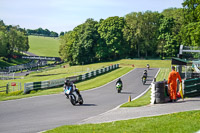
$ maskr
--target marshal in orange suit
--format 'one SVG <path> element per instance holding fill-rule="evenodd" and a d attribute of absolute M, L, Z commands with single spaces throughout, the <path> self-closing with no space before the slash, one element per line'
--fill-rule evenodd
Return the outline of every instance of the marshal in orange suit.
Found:
<path fill-rule="evenodd" d="M 168 79 L 168 86 L 170 89 L 170 98 L 172 101 L 176 101 L 177 87 L 177 77 L 181 83 L 182 81 L 179 73 L 175 71 L 175 67 L 173 66 L 172 65 L 172 70 L 169 74 Z"/>

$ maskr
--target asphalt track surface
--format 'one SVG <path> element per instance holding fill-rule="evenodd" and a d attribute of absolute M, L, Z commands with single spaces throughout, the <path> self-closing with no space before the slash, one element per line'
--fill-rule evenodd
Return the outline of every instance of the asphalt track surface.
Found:
<path fill-rule="evenodd" d="M 75 106 L 71 105 L 70 100 L 66 99 L 64 94 L 58 94 L 42 96 L 38 96 L 34 97 L 15 100 L 4 101 L 0 102 L 0 133 L 33 133 L 51 129 L 59 126 L 66 125 L 70 125 L 77 124 L 84 120 L 98 115 L 106 112 L 110 110 L 115 108 L 121 104 L 127 102 L 129 97 L 134 98 L 143 93 L 150 85 L 152 81 L 159 69 L 155 68 L 148 69 L 148 75 L 146 85 L 142 85 L 141 79 L 144 69 L 145 68 L 136 68 L 125 75 L 121 77 L 124 86 L 121 93 L 117 93 L 115 88 L 115 84 L 117 79 L 105 85 L 91 90 L 83 91 L 81 93 L 84 100 L 84 104 L 80 106 L 79 105 Z"/>

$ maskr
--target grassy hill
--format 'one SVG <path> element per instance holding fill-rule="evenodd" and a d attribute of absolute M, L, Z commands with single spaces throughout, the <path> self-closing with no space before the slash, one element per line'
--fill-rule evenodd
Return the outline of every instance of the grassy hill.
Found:
<path fill-rule="evenodd" d="M 36 36 L 29 36 L 29 43 L 30 47 L 29 52 L 33 53 L 40 56 L 46 56 L 55 57 L 59 57 L 59 53 L 58 53 L 60 42 L 59 44 L 59 39 L 57 38 L 48 37 Z"/>

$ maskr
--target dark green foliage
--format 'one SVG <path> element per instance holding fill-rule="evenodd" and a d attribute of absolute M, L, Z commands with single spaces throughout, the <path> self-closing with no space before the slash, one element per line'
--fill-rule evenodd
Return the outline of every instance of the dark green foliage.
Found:
<path fill-rule="evenodd" d="M 10 26 L 5 25 L 1 19 L 0 24 L 0 57 L 11 57 L 15 51 L 18 52 L 24 51 L 28 51 L 29 47 L 28 41 L 28 37 L 26 33 L 25 29 L 18 28 L 20 27 L 18 26 L 14 26 L 8 25 Z"/>
<path fill-rule="evenodd" d="M 184 23 L 185 21 L 184 25 L 181 29 L 181 33 L 180 34 L 183 44 L 189 46 L 200 46 L 200 40 L 199 42 L 200 32 L 200 1 L 198 0 L 186 0 L 183 2 L 184 12 Z"/>
<path fill-rule="evenodd" d="M 98 24 L 99 23 L 95 21 L 92 19 L 87 19 L 85 23 L 78 26 L 72 31 L 71 32 L 67 32 L 64 36 L 61 37 L 61 44 L 59 52 L 62 58 L 67 61 L 72 65 L 77 64 L 86 64 L 90 63 L 95 62 L 96 58 L 95 51 L 96 46 L 98 45 L 98 41 L 99 35 L 97 32 L 97 29 L 96 24 Z"/>
<path fill-rule="evenodd" d="M 58 33 L 51 31 L 50 31 L 47 29 L 46 29 L 39 28 L 34 30 L 30 29 L 27 29 L 27 34 L 30 35 L 44 36 L 49 37 L 58 37 Z"/>
<path fill-rule="evenodd" d="M 156 55 L 156 51 L 158 43 L 157 36 L 158 38 L 158 31 L 160 20 L 161 15 L 157 12 L 156 12 L 147 11 L 143 13 L 141 12 L 137 12 L 139 13 L 134 12 L 126 15 L 125 18 L 126 24 L 124 30 L 124 37 L 129 46 L 130 51 L 129 52 L 131 57 L 137 57 L 146 56 L 144 57 Z"/>
<path fill-rule="evenodd" d="M 179 45 L 178 47 L 176 39 L 175 37 L 177 36 L 174 36 L 172 31 L 173 27 L 175 24 L 174 20 L 173 18 L 169 18 L 163 17 L 165 18 L 161 19 L 161 22 L 159 30 L 160 33 L 158 38 L 160 41 L 160 45 L 158 50 L 159 50 L 162 55 L 162 57 L 167 56 L 173 56 L 171 57 L 175 56 L 176 52 L 175 50 L 179 48 Z"/>
<path fill-rule="evenodd" d="M 126 47 L 124 42 L 123 41 L 123 33 L 122 31 L 124 27 L 125 22 L 123 17 L 120 17 L 116 16 L 114 17 L 110 17 L 105 20 L 103 20 L 98 28 L 98 33 L 99 33 L 102 40 L 104 40 L 105 44 L 104 46 L 101 45 L 99 46 L 103 48 L 101 49 L 106 49 L 105 52 L 105 57 L 109 60 L 123 58 L 125 54 L 124 54 L 126 51 Z"/>
<path fill-rule="evenodd" d="M 172 8 L 166 9 L 161 13 L 148 11 L 144 12 L 133 12 L 122 17 L 114 16 L 115 17 L 110 17 L 104 20 L 102 19 L 98 22 L 91 19 L 86 20 L 86 22 L 76 27 L 73 31 L 65 33 L 65 35 L 61 37 L 61 44 L 59 52 L 62 58 L 67 61 L 72 65 L 79 64 L 85 64 L 100 61 L 106 61 L 119 59 L 124 58 L 134 58 L 136 57 L 141 58 L 156 57 L 160 56 L 163 60 L 166 57 L 173 57 L 177 56 L 181 44 L 185 45 L 194 46 L 200 46 L 199 38 L 200 34 L 200 22 L 199 24 L 200 16 L 200 11 L 199 0 L 186 0 L 182 3 L 184 8 Z"/>

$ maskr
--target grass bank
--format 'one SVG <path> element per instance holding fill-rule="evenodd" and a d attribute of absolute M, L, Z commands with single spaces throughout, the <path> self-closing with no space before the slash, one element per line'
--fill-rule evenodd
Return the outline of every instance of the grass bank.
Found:
<path fill-rule="evenodd" d="M 55 57 L 59 57 L 59 52 L 58 54 L 60 43 L 58 38 L 49 37 L 35 36 L 30 36 L 28 37 L 29 39 L 29 43 L 30 47 L 29 52 L 33 53 L 39 56 L 44 56 Z"/>
<path fill-rule="evenodd" d="M 74 125 L 68 125 L 59 127 L 45 132 L 46 133 L 96 133 L 112 133 L 110 132 L 117 133 L 135 133 L 133 132 L 139 133 L 143 132 L 154 133 L 175 133 L 179 132 L 192 133 L 197 132 L 200 128 L 200 111 L 189 111 L 187 112 L 183 112 L 164 115 L 151 117 L 146 117 L 135 119 L 112 122 L 99 124 L 94 124 Z"/>

